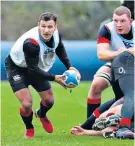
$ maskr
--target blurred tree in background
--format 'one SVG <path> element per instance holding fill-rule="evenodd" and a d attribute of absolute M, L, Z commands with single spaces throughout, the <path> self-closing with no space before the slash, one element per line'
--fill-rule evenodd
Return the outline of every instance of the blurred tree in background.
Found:
<path fill-rule="evenodd" d="M 112 13 L 114 9 L 120 5 L 120 1 L 2 1 L 1 4 L 1 39 L 4 40 L 11 40 L 15 41 L 18 37 L 33 27 L 36 26 L 40 15 L 42 13 L 46 10 L 57 14 L 58 18 L 58 27 L 63 37 L 63 39 L 70 40 L 90 40 L 88 39 L 95 40 L 96 38 L 97 32 L 99 28 L 101 22 L 106 19 L 112 17 Z"/>

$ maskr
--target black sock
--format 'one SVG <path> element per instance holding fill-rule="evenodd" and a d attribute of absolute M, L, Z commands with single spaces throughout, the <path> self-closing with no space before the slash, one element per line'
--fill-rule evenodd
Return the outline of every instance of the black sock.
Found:
<path fill-rule="evenodd" d="M 99 107 L 101 102 L 101 98 L 93 99 L 88 98 L 87 101 L 87 118 L 89 118 L 97 107 Z"/>
<path fill-rule="evenodd" d="M 89 116 L 89 117 L 81 126 L 82 128 L 87 129 L 92 129 L 92 127 L 97 117 L 98 119 L 99 115 L 108 109 L 109 109 L 109 108 L 115 101 L 115 99 L 113 99 L 111 100 L 106 102 L 98 108 L 96 108 L 91 116 Z"/>
<path fill-rule="evenodd" d="M 112 104 L 116 101 L 114 97 L 113 99 L 110 100 L 101 105 L 98 109 L 100 113 L 101 114 L 110 108 Z"/>
<path fill-rule="evenodd" d="M 20 107 L 20 116 L 21 116 L 24 123 L 26 127 L 26 129 L 30 129 L 33 128 L 32 122 L 33 116 L 33 112 L 31 110 L 30 113 L 28 116 L 25 116 L 23 113 L 23 111 Z"/>
<path fill-rule="evenodd" d="M 37 112 L 38 116 L 42 118 L 44 118 L 45 117 L 47 112 L 49 111 L 47 110 L 50 110 L 53 105 L 53 103 L 47 104 L 45 107 L 45 104 L 43 100 L 41 100 L 40 105 L 40 107 L 38 111 Z"/>
<path fill-rule="evenodd" d="M 88 130 L 92 129 L 92 127 L 95 121 L 96 118 L 93 114 L 80 126 L 85 129 L 90 129 Z"/>

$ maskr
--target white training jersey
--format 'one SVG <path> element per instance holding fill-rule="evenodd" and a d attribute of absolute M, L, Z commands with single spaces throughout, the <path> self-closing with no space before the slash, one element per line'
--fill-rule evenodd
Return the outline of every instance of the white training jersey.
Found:
<path fill-rule="evenodd" d="M 47 72 L 52 66 L 55 60 L 55 51 L 58 46 L 59 42 L 59 35 L 58 30 L 55 30 L 54 34 L 53 35 L 54 41 L 53 48 L 48 47 L 43 40 L 42 40 L 40 35 L 39 34 L 38 27 L 35 27 L 33 28 L 22 35 L 15 43 L 11 49 L 10 54 L 12 60 L 16 65 L 20 67 L 25 67 L 23 68 L 27 67 L 23 50 L 23 44 L 25 40 L 31 38 L 29 39 L 33 39 L 38 42 L 38 43 L 40 47 L 39 60 L 38 67 L 43 70 Z"/>
<path fill-rule="evenodd" d="M 120 49 L 121 48 L 127 48 L 127 49 L 131 47 L 135 48 L 134 47 L 135 43 L 135 21 L 132 22 L 132 27 L 133 39 L 129 40 L 126 39 L 121 36 L 122 35 L 117 34 L 116 30 L 115 30 L 113 22 L 110 22 L 105 25 L 106 27 L 107 25 L 107 27 L 110 31 L 111 36 L 110 47 L 111 45 L 110 49 L 113 51 L 116 51 Z"/>

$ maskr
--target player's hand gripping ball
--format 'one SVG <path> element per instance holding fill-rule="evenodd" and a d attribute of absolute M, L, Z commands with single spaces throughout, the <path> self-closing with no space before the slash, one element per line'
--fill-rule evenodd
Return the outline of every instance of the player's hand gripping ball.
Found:
<path fill-rule="evenodd" d="M 77 86 L 78 86 L 78 85 L 80 81 L 81 77 L 80 73 L 74 70 L 68 70 L 66 71 L 62 74 L 66 75 L 65 82 L 68 86 L 68 88 L 73 88 Z"/>

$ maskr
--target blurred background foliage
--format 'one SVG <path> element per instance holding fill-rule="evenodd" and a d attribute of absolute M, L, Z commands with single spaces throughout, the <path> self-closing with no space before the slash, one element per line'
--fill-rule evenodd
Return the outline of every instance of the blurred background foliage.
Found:
<path fill-rule="evenodd" d="M 40 14 L 47 10 L 56 14 L 57 14 L 58 18 L 58 27 L 63 37 L 63 39 L 68 40 L 95 40 L 97 35 L 98 30 L 101 22 L 108 18 L 111 18 L 113 10 L 117 7 L 121 5 L 119 1 L 2 1 L 1 4 L 1 39 L 10 41 L 11 40 L 15 41 L 19 36 L 33 27 L 37 25 L 37 24 Z"/>

